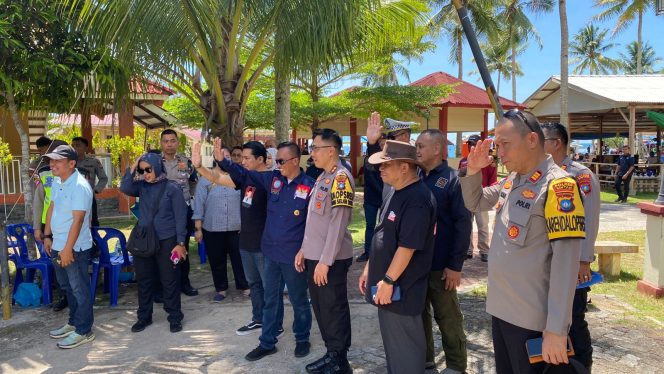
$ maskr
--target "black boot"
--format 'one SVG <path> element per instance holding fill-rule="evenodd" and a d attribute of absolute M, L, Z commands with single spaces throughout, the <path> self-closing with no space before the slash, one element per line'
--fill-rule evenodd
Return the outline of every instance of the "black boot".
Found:
<path fill-rule="evenodd" d="M 330 352 L 331 363 L 324 367 L 322 373 L 325 374 L 349 374 L 353 372 L 353 371 L 347 359 L 345 351 L 344 353 Z"/>
<path fill-rule="evenodd" d="M 324 356 L 313 362 L 307 365 L 306 365 L 305 369 L 307 373 L 314 374 L 322 373 L 323 368 L 329 364 L 331 361 L 330 354 L 329 352 L 324 355 Z"/>
<path fill-rule="evenodd" d="M 63 296 L 58 302 L 54 303 L 52 307 L 54 312 L 58 312 L 68 307 L 68 301 L 66 296 Z"/>

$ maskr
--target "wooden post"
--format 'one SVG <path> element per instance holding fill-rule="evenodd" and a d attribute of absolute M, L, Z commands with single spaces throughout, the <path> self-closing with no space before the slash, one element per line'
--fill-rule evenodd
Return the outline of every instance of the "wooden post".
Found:
<path fill-rule="evenodd" d="M 357 119 L 351 117 L 350 120 L 349 126 L 351 142 L 350 151 L 350 164 L 352 169 L 352 173 L 354 177 L 358 176 L 359 169 L 358 167 L 357 160 L 361 153 L 361 144 L 360 137 L 357 133 Z"/>
<path fill-rule="evenodd" d="M 1 295 L 3 315 L 3 319 L 7 320 L 11 318 L 11 299 L 9 279 L 8 254 L 7 241 L 5 228 L 6 226 L 6 222 L 0 222 L 0 273 Z"/>
<path fill-rule="evenodd" d="M 604 116 L 600 116 L 600 130 L 599 149 L 600 147 L 599 156 L 604 156 L 603 155 L 603 148 L 604 144 L 603 139 L 603 120 Z M 603 161 L 603 157 L 599 157 L 598 160 Z"/>
<path fill-rule="evenodd" d="M 443 148 L 443 158 L 445 161 L 448 157 L 447 150 L 447 145 L 448 139 L 447 141 L 448 129 L 448 108 L 446 104 L 443 105 L 439 112 L 439 129 L 442 131 L 445 145 Z"/>
<path fill-rule="evenodd" d="M 635 135 L 636 111 L 636 106 L 630 103 L 629 110 L 629 138 L 627 144 L 630 148 L 630 151 L 633 157 L 638 153 L 636 148 L 635 139 L 634 141 Z M 634 196 L 637 192 L 635 188 L 635 178 L 630 178 L 630 195 Z"/>

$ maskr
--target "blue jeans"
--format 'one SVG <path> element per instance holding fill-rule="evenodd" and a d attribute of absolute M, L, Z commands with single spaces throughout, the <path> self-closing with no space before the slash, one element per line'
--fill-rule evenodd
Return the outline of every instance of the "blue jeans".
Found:
<path fill-rule="evenodd" d="M 259 339 L 262 347 L 266 349 L 272 349 L 277 342 L 277 338 L 279 299 L 283 304 L 283 281 L 288 289 L 288 295 L 294 311 L 293 330 L 296 342 L 308 342 L 312 321 L 311 309 L 307 291 L 307 277 L 305 272 L 297 272 L 293 263 L 281 263 L 270 260 L 268 257 L 264 257 L 264 270 L 263 285 L 265 292 L 265 305 L 263 312 L 262 334 Z"/>
<path fill-rule="evenodd" d="M 255 252 L 240 249 L 240 253 L 245 276 L 251 292 L 250 296 L 252 305 L 252 320 L 258 323 L 262 323 L 263 317 L 263 309 L 265 305 L 263 284 L 264 264 L 264 257 L 261 251 Z M 283 328 L 283 318 L 284 310 L 283 297 L 278 299 L 277 329 Z M 283 289 L 283 280 L 281 288 Z"/>
<path fill-rule="evenodd" d="M 366 223 L 365 236 L 365 242 L 364 246 L 365 250 L 365 253 L 370 254 L 371 242 L 374 235 L 377 217 L 378 211 L 381 207 L 365 203 L 364 206 L 365 219 Z"/>
<path fill-rule="evenodd" d="M 69 306 L 69 325 L 75 326 L 77 335 L 85 335 L 91 331 L 93 323 L 93 303 L 90 290 L 90 277 L 88 271 L 91 249 L 79 252 L 73 251 L 74 262 L 68 266 L 64 268 L 56 264 L 54 267 L 57 280 L 62 290 L 66 293 Z"/>

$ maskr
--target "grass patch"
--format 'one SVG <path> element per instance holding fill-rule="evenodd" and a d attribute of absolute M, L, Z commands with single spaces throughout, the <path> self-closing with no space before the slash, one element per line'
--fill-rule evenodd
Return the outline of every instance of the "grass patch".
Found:
<path fill-rule="evenodd" d="M 351 234 L 353 242 L 353 246 L 355 247 L 364 245 L 365 237 L 365 231 L 366 225 L 363 206 L 355 204 L 353 207 L 353 211 L 351 223 L 349 227 Z"/>
<path fill-rule="evenodd" d="M 486 299 L 488 290 L 488 288 L 487 284 L 480 284 L 478 285 L 468 292 L 468 294 L 473 296 L 475 297 L 482 298 Z"/>
<path fill-rule="evenodd" d="M 634 205 L 640 202 L 652 202 L 657 199 L 659 193 L 651 192 L 641 192 L 633 196 L 629 196 L 627 202 L 629 204 Z M 615 191 L 600 191 L 600 199 L 602 203 L 614 203 L 618 197 Z"/>
<path fill-rule="evenodd" d="M 661 324 L 664 324 L 664 299 L 656 299 L 645 296 L 639 293 L 636 288 L 637 283 L 643 276 L 643 267 L 645 244 L 645 230 L 631 230 L 631 231 L 599 233 L 597 240 L 618 240 L 639 245 L 639 252 L 632 254 L 622 254 L 621 259 L 621 274 L 616 277 L 605 276 L 605 282 L 593 286 L 592 292 L 598 294 L 603 294 L 615 296 L 617 300 L 630 305 L 634 310 L 624 310 L 624 317 L 628 317 L 632 320 L 640 320 L 652 325 L 652 318 L 660 323 L 656 326 L 661 329 Z M 593 270 L 597 271 L 598 265 L 596 261 L 592 266 Z"/>

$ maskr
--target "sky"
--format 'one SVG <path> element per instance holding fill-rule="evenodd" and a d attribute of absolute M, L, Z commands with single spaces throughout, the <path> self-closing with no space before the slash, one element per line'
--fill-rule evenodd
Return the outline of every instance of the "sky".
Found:
<path fill-rule="evenodd" d="M 517 78 L 517 101 L 522 102 L 528 97 L 551 76 L 560 74 L 560 31 L 558 5 L 550 14 L 531 16 L 531 21 L 541 37 L 543 46 L 542 50 L 534 41 L 530 42 L 526 51 L 518 58 L 525 76 Z M 422 63 L 414 61 L 407 65 L 411 82 L 437 71 L 444 71 L 456 77 L 458 70 L 457 66 L 448 62 L 449 48 L 446 40 L 443 36 L 437 43 L 436 50 L 425 55 Z M 571 43 L 575 34 L 586 25 L 591 22 L 600 27 L 612 29 L 615 24 L 614 20 L 603 22 L 593 21 L 591 17 L 600 12 L 600 8 L 594 8 L 594 0 L 569 0 L 567 4 L 568 24 Z M 654 49 L 657 56 L 664 58 L 664 15 L 658 16 L 652 11 L 645 15 L 643 25 L 643 40 L 648 42 Z M 615 58 L 619 57 L 620 52 L 625 53 L 626 45 L 637 39 L 637 21 L 635 20 L 628 28 L 610 40 L 618 45 L 608 55 Z M 469 82 L 478 86 L 483 87 L 479 74 L 469 75 L 471 71 L 476 69 L 469 46 L 465 42 L 464 49 L 464 79 Z M 501 96 L 511 99 L 511 81 L 504 79 L 501 83 Z M 348 80 L 341 83 L 338 89 L 342 89 L 360 83 L 352 80 Z M 404 77 L 400 77 L 400 83 L 405 85 L 409 83 Z M 656 68 L 664 70 L 664 63 L 660 63 Z M 570 64 L 570 75 L 575 67 Z M 496 77 L 494 73 L 494 86 L 497 86 Z"/>

